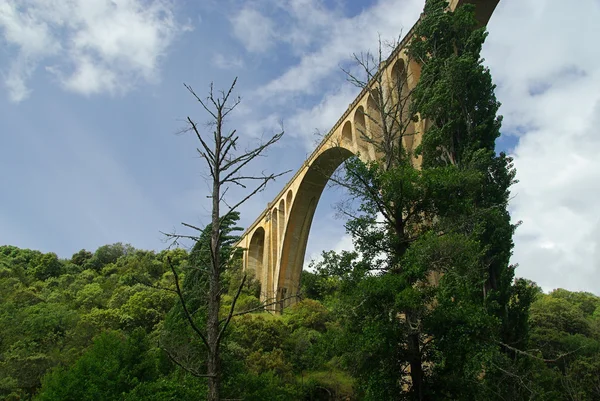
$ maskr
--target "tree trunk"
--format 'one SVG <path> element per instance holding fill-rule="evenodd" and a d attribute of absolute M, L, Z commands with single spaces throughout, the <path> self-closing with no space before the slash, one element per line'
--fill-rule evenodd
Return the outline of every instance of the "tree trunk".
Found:
<path fill-rule="evenodd" d="M 218 349 L 216 349 L 208 355 L 208 374 L 211 375 L 208 379 L 208 389 L 207 400 L 212 401 L 220 401 L 220 382 L 219 361 L 220 355 L 219 357 Z"/>
<path fill-rule="evenodd" d="M 421 401 L 426 400 L 424 388 L 424 378 L 420 346 L 420 334 L 418 330 L 414 330 L 410 327 L 413 315 L 411 311 L 406 311 L 406 319 L 409 331 L 407 343 L 410 367 L 410 372 L 412 384 L 412 391 L 415 400 Z"/>
<path fill-rule="evenodd" d="M 207 371 L 209 376 L 208 381 L 208 395 L 207 399 L 210 401 L 220 401 L 220 350 L 218 337 L 220 329 L 218 315 L 220 307 L 219 281 L 218 276 L 212 274 L 210 278 L 209 296 L 210 298 L 209 303 L 207 325 L 207 341 L 209 345 L 209 349 L 207 365 Z"/>
<path fill-rule="evenodd" d="M 208 401 L 220 401 L 220 344 L 219 334 L 220 330 L 219 319 L 221 290 L 220 285 L 220 195 L 220 172 L 222 139 L 221 137 L 222 119 L 221 110 L 218 110 L 215 140 L 215 166 L 213 174 L 212 202 L 211 235 L 211 259 L 212 263 L 209 281 L 209 292 L 207 326 L 207 340 L 209 347 L 208 364 L 207 368 L 209 376 L 208 387 Z"/>

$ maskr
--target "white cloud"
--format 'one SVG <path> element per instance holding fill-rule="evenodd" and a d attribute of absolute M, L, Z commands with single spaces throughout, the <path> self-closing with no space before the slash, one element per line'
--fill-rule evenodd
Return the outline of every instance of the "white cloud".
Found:
<path fill-rule="evenodd" d="M 257 10 L 247 6 L 231 18 L 231 22 L 234 34 L 238 40 L 240 40 L 249 52 L 261 53 L 271 48 L 275 44 L 276 39 L 272 21 Z"/>
<path fill-rule="evenodd" d="M 338 21 L 343 20 L 343 16 L 335 9 L 328 9 L 322 0 L 288 0 L 286 1 L 275 1 L 274 4 L 278 10 L 284 13 L 286 17 L 285 22 L 277 25 L 278 36 L 279 40 L 289 45 L 292 52 L 301 55 L 305 53 L 312 45 L 326 43 L 332 33 L 336 28 Z"/>
<path fill-rule="evenodd" d="M 55 21 L 39 19 L 39 14 L 48 12 L 48 9 L 43 4 L 34 5 L 30 8 L 26 7 L 18 7 L 16 2 L 7 2 L 0 5 L 0 24 L 4 29 L 4 36 L 7 42 L 20 47 L 21 51 L 24 56 L 42 56 L 55 53 L 59 49 L 60 45 L 51 34 L 51 30 L 49 24 Z"/>
<path fill-rule="evenodd" d="M 320 136 L 316 136 L 315 131 L 322 135 L 327 134 L 355 98 L 359 91 L 357 88 L 347 83 L 346 85 L 341 86 L 329 93 L 325 94 L 319 103 L 310 108 L 302 109 L 297 110 L 286 122 L 286 128 L 291 136 L 300 137 L 304 140 L 305 144 L 307 150 L 312 151 L 316 146 L 315 140 L 319 142 L 323 138 Z"/>
<path fill-rule="evenodd" d="M 296 94 L 313 94 L 321 91 L 323 80 L 339 72 L 339 65 L 351 58 L 352 53 L 368 50 L 375 51 L 379 34 L 384 39 L 396 39 L 402 29 L 405 32 L 412 27 L 422 8 L 422 2 L 418 0 L 382 0 L 372 7 L 353 17 L 345 17 L 335 9 L 327 9 L 323 2 L 318 0 L 289 0 L 284 2 L 266 0 L 255 4 L 254 8 L 247 6 L 232 19 L 235 37 L 251 52 L 264 52 L 279 43 L 287 45 L 289 51 L 299 57 L 299 62 L 257 90 L 262 100 L 278 99 L 279 102 L 285 102 L 287 97 Z M 274 9 L 279 12 L 271 16 L 267 14 L 266 9 Z"/>
<path fill-rule="evenodd" d="M 325 227 L 318 227 L 322 230 L 313 230 L 309 239 L 308 248 L 313 250 L 306 252 L 303 268 L 309 270 L 308 267 L 315 262 L 315 264 L 323 261 L 322 252 L 332 250 L 338 253 L 354 249 L 352 237 L 348 234 L 343 234 L 340 236 L 335 226 L 342 223 L 328 218 L 330 224 L 329 228 Z"/>
<path fill-rule="evenodd" d="M 327 9 L 320 0 L 290 0 L 282 2 L 275 2 L 271 5 L 284 14 L 278 17 L 285 21 L 275 25 L 272 19 L 260 13 L 259 9 L 267 9 L 271 0 L 265 0 L 261 3 L 255 3 L 252 15 L 258 14 L 268 21 L 269 30 L 274 30 L 276 34 L 269 43 L 270 47 L 278 43 L 288 46 L 291 52 L 297 54 L 298 61 L 257 89 L 251 95 L 252 110 L 268 110 L 255 121 L 249 110 L 245 110 L 247 119 L 243 124 L 253 127 L 254 131 L 271 131 L 274 121 L 283 120 L 288 136 L 303 138 L 307 150 L 312 152 L 315 142 L 315 129 L 326 135 L 354 98 L 357 91 L 348 84 L 339 66 L 351 60 L 353 53 L 377 50 L 379 35 L 384 40 L 396 39 L 401 31 L 406 32 L 415 22 L 422 8 L 422 0 L 383 0 L 353 17 L 344 17 L 335 9 Z M 247 24 L 248 29 L 263 29 L 257 24 Z M 304 99 L 306 96 L 317 97 L 317 101 Z M 250 50 L 240 35 L 235 35 Z M 253 37 L 249 34 L 244 37 Z"/>
<path fill-rule="evenodd" d="M 220 69 L 227 70 L 234 70 L 242 68 L 244 66 L 244 62 L 242 58 L 238 56 L 233 56 L 225 55 L 221 53 L 216 53 L 213 57 L 212 61 L 213 65 L 214 65 Z"/>
<path fill-rule="evenodd" d="M 262 53 L 272 48 L 280 42 L 289 45 L 288 49 L 293 53 L 301 53 L 314 43 L 323 42 L 335 28 L 336 12 L 327 8 L 321 0 L 260 0 L 249 4 L 245 4 L 230 20 L 234 33 L 234 37 L 242 43 L 248 52 L 255 53 Z"/>
<path fill-rule="evenodd" d="M 317 25 L 311 31 L 310 26 L 298 25 L 298 31 L 308 37 L 326 39 L 315 51 L 307 51 L 300 55 L 300 61 L 278 77 L 271 81 L 260 90 L 263 98 L 272 98 L 288 94 L 301 93 L 311 93 L 322 90 L 322 81 L 334 74 L 339 74 L 339 65 L 350 59 L 352 54 L 367 50 L 376 51 L 378 36 L 387 39 L 397 38 L 401 30 L 405 32 L 410 29 L 416 20 L 422 8 L 422 2 L 418 0 L 409 0 L 401 2 L 390 0 L 382 0 L 373 7 L 365 10 L 359 15 L 349 18 L 340 17 L 332 12 L 328 14 L 315 7 L 311 14 L 327 15 L 329 19 L 329 30 L 325 36 L 321 24 Z M 297 18 L 297 21 L 302 22 L 304 18 Z"/>
<path fill-rule="evenodd" d="M 60 77 L 61 82 L 66 89 L 75 92 L 87 95 L 105 92 L 112 93 L 125 92 L 130 88 L 131 83 L 124 80 L 120 82 L 120 77 L 118 73 L 107 67 L 101 66 L 96 64 L 91 57 L 83 56 L 79 56 L 77 64 L 72 72 L 68 75 L 63 74 L 58 68 L 52 67 L 47 67 L 46 70 Z"/>
<path fill-rule="evenodd" d="M 108 1 L 98 0 L 53 1 L 43 0 L 31 0 L 25 1 L 9 0 L 0 6 L 0 26 L 3 30 L 4 41 L 16 50 L 8 73 L 4 73 L 4 80 L 12 101 L 18 102 L 26 98 L 30 92 L 26 83 L 41 62 L 50 63 L 45 70 L 55 75 L 65 89 L 82 94 L 109 93 L 113 94 L 127 91 L 139 81 L 150 82 L 156 81 L 160 59 L 176 36 L 189 27 L 176 21 L 172 3 L 166 0 L 155 0 L 148 2 L 137 0 Z"/>
<path fill-rule="evenodd" d="M 31 75 L 33 71 L 33 68 L 27 60 L 19 60 L 14 63 L 7 74 L 2 74 L 9 94 L 9 99 L 13 102 L 17 103 L 28 97 L 31 91 L 26 85 L 26 81 Z"/>
<path fill-rule="evenodd" d="M 592 0 L 584 0 L 575 8 L 549 1 L 527 0 L 518 2 L 501 2 L 489 26 L 490 34 L 484 53 L 498 86 L 497 95 L 502 104 L 501 112 L 504 116 L 504 131 L 518 134 L 518 143 L 514 150 L 515 164 L 520 182 L 514 186 L 511 207 L 513 219 L 524 221 L 515 236 L 515 251 L 512 261 L 521 265 L 516 274 L 535 280 L 547 290 L 559 287 L 600 293 L 600 209 L 597 199 L 600 195 L 600 136 L 600 55 L 590 50 L 590 38 L 600 37 L 600 27 L 596 22 L 600 16 L 600 4 Z"/>
<path fill-rule="evenodd" d="M 600 294 L 600 285 L 597 279 L 600 273 L 600 207 L 597 200 L 600 195 L 600 160 L 597 156 L 600 152 L 600 133 L 597 128 L 600 123 L 600 95 L 593 110 L 587 110 L 584 104 L 578 104 L 583 108 L 575 113 L 584 122 L 583 126 L 568 123 L 570 110 L 560 111 L 561 102 L 554 102 L 555 119 L 539 114 L 535 117 L 541 128 L 525 133 L 515 150 L 515 161 L 520 182 L 514 189 L 515 197 L 512 202 L 513 216 L 517 219 L 522 219 L 524 223 L 517 232 L 514 261 L 521 264 L 519 274 L 534 279 L 547 289 L 565 286 L 571 289 L 593 291 Z M 598 87 L 600 81 L 597 77 L 588 84 Z M 549 118 L 546 123 L 540 118 Z M 569 102 L 567 97 L 562 102 Z"/>
<path fill-rule="evenodd" d="M 24 99 L 29 95 L 30 91 L 27 87 L 26 82 L 34 71 L 35 65 L 40 58 L 56 54 L 60 49 L 60 44 L 52 37 L 48 23 L 40 20 L 30 13 L 23 12 L 17 8 L 16 3 L 2 3 L 0 7 L 0 27 L 4 27 L 4 39 L 10 44 L 19 48 L 19 52 L 15 58 L 8 72 L 3 72 L 2 75 L 9 93 L 10 101 L 18 102 Z"/>

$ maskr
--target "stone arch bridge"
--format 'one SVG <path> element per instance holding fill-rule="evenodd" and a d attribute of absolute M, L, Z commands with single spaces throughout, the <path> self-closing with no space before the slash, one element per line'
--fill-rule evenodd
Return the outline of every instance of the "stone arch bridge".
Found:
<path fill-rule="evenodd" d="M 238 246 L 244 248 L 243 266 L 244 270 L 252 270 L 261 284 L 261 300 L 277 304 L 272 309 L 282 311 L 284 307 L 294 302 L 293 296 L 298 293 L 308 238 L 313 217 L 320 197 L 331 175 L 344 160 L 357 153 L 363 161 L 374 160 L 377 156 L 371 144 L 363 140 L 360 132 L 373 132 L 374 124 L 365 115 L 374 107 L 373 88 L 369 86 L 361 91 L 318 146 L 274 199 L 243 234 Z M 409 62 L 405 53 L 405 47 L 412 36 L 416 23 L 380 68 L 378 74 L 382 74 L 382 80 L 385 85 L 393 85 L 400 78 L 402 83 L 407 86 L 406 90 L 415 86 L 420 76 L 420 66 L 414 61 Z M 449 0 L 451 11 L 463 3 L 474 3 L 476 8 L 476 16 L 481 25 L 486 25 L 499 0 Z M 410 148 L 419 144 L 426 121 L 419 121 L 409 128 L 415 135 L 403 137 L 405 147 Z"/>

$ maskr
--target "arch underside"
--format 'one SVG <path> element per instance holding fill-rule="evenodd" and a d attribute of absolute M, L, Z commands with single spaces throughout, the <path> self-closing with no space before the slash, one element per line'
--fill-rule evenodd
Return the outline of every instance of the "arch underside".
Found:
<path fill-rule="evenodd" d="M 261 283 L 265 283 L 265 278 L 266 272 L 264 268 L 265 262 L 265 229 L 259 226 L 252 235 L 248 251 L 248 268 L 254 272 L 255 276 Z M 261 294 L 265 286 L 261 284 Z"/>
<path fill-rule="evenodd" d="M 299 187 L 290 209 L 290 213 L 283 241 L 275 291 L 279 310 L 288 305 L 294 303 L 294 296 L 298 294 L 300 285 L 300 279 L 311 225 L 318 202 L 324 189 L 332 174 L 346 160 L 355 154 L 348 149 L 343 147 L 333 147 L 322 152 L 309 167 Z"/>

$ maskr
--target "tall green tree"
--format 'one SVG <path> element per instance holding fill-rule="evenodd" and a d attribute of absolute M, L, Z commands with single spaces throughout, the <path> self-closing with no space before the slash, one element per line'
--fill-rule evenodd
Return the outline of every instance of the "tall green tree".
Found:
<path fill-rule="evenodd" d="M 360 203 L 345 226 L 353 236 L 355 246 L 370 266 L 370 273 L 348 294 L 350 306 L 345 314 L 351 336 L 361 344 L 356 350 L 362 353 L 361 364 L 355 364 L 366 399 L 484 399 L 486 381 L 493 380 L 495 368 L 503 352 L 526 344 L 528 303 L 533 297 L 529 288 L 514 284 L 514 267 L 509 265 L 514 229 L 507 208 L 510 186 L 514 183 L 515 173 L 510 157 L 495 151 L 495 140 L 499 137 L 501 121 L 491 76 L 479 54 L 487 32 L 476 22 L 473 5 L 465 5 L 451 12 L 445 0 L 428 0 L 407 51 L 409 63 L 419 63 L 420 76 L 416 87 L 408 89 L 409 76 L 400 74 L 390 87 L 377 69 L 383 60 L 368 55 L 356 58 L 367 74 L 367 79 L 349 78 L 370 92 L 375 106 L 366 113 L 370 128 L 361 133 L 364 141 L 372 145 L 379 159 L 366 164 L 355 158 L 346 163 L 345 177 L 339 180 Z M 414 133 L 414 121 L 420 121 L 422 143 L 415 147 L 406 138 Z M 391 372 L 382 367 L 391 363 L 395 368 Z"/>

